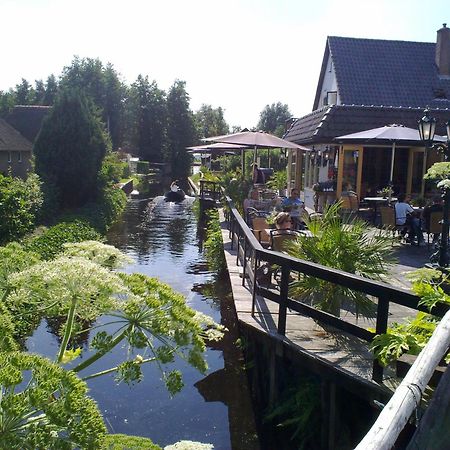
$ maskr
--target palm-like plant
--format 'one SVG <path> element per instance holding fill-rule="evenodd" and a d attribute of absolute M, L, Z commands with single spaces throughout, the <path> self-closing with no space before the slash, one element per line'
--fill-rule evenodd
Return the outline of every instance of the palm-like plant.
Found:
<path fill-rule="evenodd" d="M 321 220 L 309 220 L 307 224 L 313 237 L 300 236 L 297 240 L 290 243 L 288 250 L 289 254 L 295 257 L 372 279 L 381 279 L 387 272 L 389 265 L 393 263 L 391 241 L 386 232 L 381 230 L 375 233 L 370 233 L 368 226 L 365 222 L 355 217 L 343 218 L 339 215 L 340 202 L 326 209 Z M 357 316 L 360 314 L 366 317 L 373 317 L 375 305 L 368 296 L 363 293 L 310 276 L 300 274 L 299 278 L 291 284 L 290 293 L 303 301 L 311 304 L 320 309 L 338 316 L 343 305 Z"/>
<path fill-rule="evenodd" d="M 279 193 L 285 189 L 287 185 L 287 174 L 286 170 L 281 170 L 283 171 L 278 171 L 274 172 L 270 179 L 267 183 L 267 187 L 271 188 L 272 189 L 278 190 Z"/>

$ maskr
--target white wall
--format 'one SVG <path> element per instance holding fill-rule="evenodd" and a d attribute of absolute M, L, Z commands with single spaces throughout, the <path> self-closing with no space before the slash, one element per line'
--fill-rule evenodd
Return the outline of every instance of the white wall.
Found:
<path fill-rule="evenodd" d="M 331 92 L 335 91 L 338 92 L 336 104 L 341 104 L 340 100 L 334 67 L 332 63 L 331 56 L 329 56 L 328 59 L 323 81 L 321 89 L 321 94 L 318 107 L 320 108 L 324 105 L 323 101 L 327 94 L 327 92 Z"/>

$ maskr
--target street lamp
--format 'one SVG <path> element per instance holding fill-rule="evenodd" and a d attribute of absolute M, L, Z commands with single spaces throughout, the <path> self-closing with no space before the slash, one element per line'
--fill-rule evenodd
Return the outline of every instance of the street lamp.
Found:
<path fill-rule="evenodd" d="M 450 162 L 450 120 L 446 123 L 447 139 L 447 143 L 433 143 L 434 139 L 436 124 L 436 119 L 429 116 L 429 110 L 425 109 L 423 117 L 419 120 L 418 124 L 419 134 L 421 139 L 427 148 L 433 148 L 442 153 L 446 162 Z M 441 196 L 444 201 L 442 227 L 440 245 L 438 253 L 439 258 L 438 263 L 439 268 L 446 269 L 449 265 L 448 243 L 449 233 L 450 193 L 450 188 L 444 183 L 441 187 Z"/>

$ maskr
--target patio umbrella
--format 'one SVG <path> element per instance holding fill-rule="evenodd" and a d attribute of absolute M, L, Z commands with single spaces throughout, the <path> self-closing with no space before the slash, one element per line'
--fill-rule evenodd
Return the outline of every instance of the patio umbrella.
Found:
<path fill-rule="evenodd" d="M 391 145 L 392 150 L 391 155 L 390 180 L 390 187 L 393 183 L 393 175 L 396 146 L 399 143 L 405 145 L 416 145 L 422 142 L 419 135 L 418 129 L 414 129 L 406 127 L 400 124 L 393 124 L 381 127 L 341 136 L 335 138 L 335 140 L 341 143 L 349 142 L 352 143 L 368 143 L 386 145 Z M 439 141 L 443 138 L 438 136 L 436 140 Z M 393 192 L 391 188 L 390 193 Z"/>
<path fill-rule="evenodd" d="M 210 141 L 224 143 L 239 144 L 254 148 L 255 151 L 254 156 L 254 163 L 256 162 L 257 152 L 257 148 L 285 148 L 309 151 L 309 149 L 300 145 L 294 143 L 262 131 L 242 131 L 242 132 L 225 135 L 206 138 L 205 141 Z M 243 174 L 245 169 L 243 165 Z"/>

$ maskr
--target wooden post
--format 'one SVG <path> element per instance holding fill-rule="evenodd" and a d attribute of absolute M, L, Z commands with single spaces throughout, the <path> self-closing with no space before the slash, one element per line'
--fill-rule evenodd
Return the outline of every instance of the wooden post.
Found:
<path fill-rule="evenodd" d="M 280 295 L 279 313 L 278 324 L 278 333 L 284 336 L 286 329 L 286 324 L 287 308 L 286 301 L 288 297 L 289 279 L 290 273 L 290 269 L 289 265 L 285 263 L 282 266 L 281 276 Z"/>
<path fill-rule="evenodd" d="M 255 251 L 254 253 L 254 269 L 253 274 L 252 293 L 252 304 L 251 313 L 252 317 L 253 317 L 255 313 L 256 293 L 257 284 L 256 273 L 258 266 L 258 259 Z"/>
<path fill-rule="evenodd" d="M 244 234 L 244 247 L 243 264 L 242 285 L 243 286 L 245 285 L 245 281 L 247 264 L 247 240 Z"/>
<path fill-rule="evenodd" d="M 379 297 L 378 300 L 377 310 L 376 327 L 376 334 L 382 334 L 386 333 L 387 329 L 389 309 L 389 300 L 384 298 Z M 373 380 L 379 383 L 383 382 L 383 368 L 376 358 L 373 362 L 373 372 L 372 376 Z"/>

